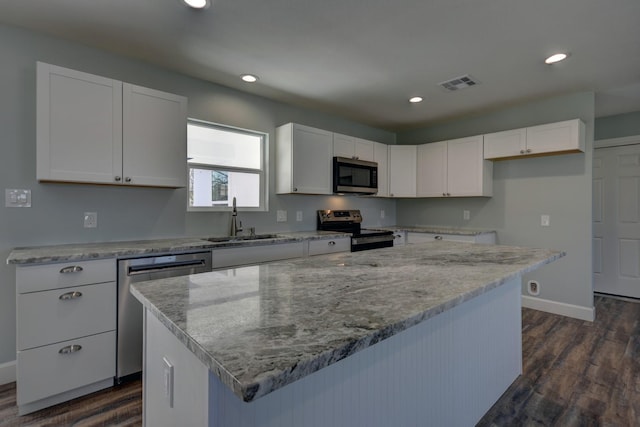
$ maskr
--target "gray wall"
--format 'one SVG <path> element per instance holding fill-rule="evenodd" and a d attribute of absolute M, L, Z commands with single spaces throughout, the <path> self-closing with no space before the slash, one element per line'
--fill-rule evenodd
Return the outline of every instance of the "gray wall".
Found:
<path fill-rule="evenodd" d="M 591 187 L 594 120 L 594 93 L 576 94 L 535 102 L 501 111 L 493 112 L 424 129 L 409 131 L 397 134 L 398 144 L 415 144 L 455 138 L 578 118 L 586 123 L 587 153 L 494 162 L 494 196 L 490 198 L 440 199 L 408 199 L 397 202 L 397 223 L 409 225 L 434 224 L 495 229 L 501 244 L 560 249 L 567 251 L 567 256 L 526 276 L 524 280 L 535 279 L 541 283 L 540 298 L 589 308 L 593 307 L 591 263 Z M 550 214 L 551 227 L 540 227 L 540 214 Z M 471 210 L 471 221 L 463 221 L 463 209 Z"/>
<path fill-rule="evenodd" d="M 0 26 L 0 81 L 2 85 L 0 100 L 0 182 L 2 188 L 32 189 L 32 209 L 0 208 L 0 259 L 5 259 L 13 247 L 64 243 L 146 239 L 165 237 L 226 235 L 230 215 L 222 213 L 186 213 L 186 190 L 153 189 L 61 184 L 40 184 L 35 179 L 35 65 L 37 60 L 187 96 L 189 100 L 189 116 L 196 118 L 269 133 L 272 160 L 275 127 L 288 122 L 295 122 L 386 143 L 395 143 L 395 134 L 330 116 L 296 108 L 167 71 L 144 63 L 72 43 L 5 26 Z M 395 225 L 395 201 L 347 197 L 278 196 L 273 194 L 274 176 L 272 167 L 270 173 L 270 211 L 266 213 L 239 213 L 245 226 L 255 226 L 258 232 L 315 229 L 315 210 L 325 208 L 360 208 L 369 225 Z M 0 269 L 0 363 L 15 360 L 15 268 L 1 264 Z M 86 211 L 98 211 L 99 226 L 95 229 L 83 229 L 82 213 Z M 275 223 L 276 209 L 288 210 L 288 223 Z M 295 213 L 303 210 L 304 221 L 295 223 Z M 379 220 L 381 208 L 385 210 L 385 220 Z"/>
<path fill-rule="evenodd" d="M 598 140 L 640 135 L 640 112 L 635 112 L 598 118 L 595 120 L 595 128 L 594 139 Z"/>

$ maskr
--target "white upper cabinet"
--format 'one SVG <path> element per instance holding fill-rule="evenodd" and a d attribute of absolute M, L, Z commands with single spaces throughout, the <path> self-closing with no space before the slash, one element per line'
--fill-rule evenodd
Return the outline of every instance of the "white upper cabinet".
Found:
<path fill-rule="evenodd" d="M 531 127 L 494 133 L 485 135 L 484 146 L 484 158 L 493 160 L 502 159 L 511 159 L 526 156 L 534 157 L 558 154 L 584 152 L 585 148 L 585 125 L 580 119 L 566 121 Z"/>
<path fill-rule="evenodd" d="M 483 138 L 482 135 L 447 141 L 447 196 L 456 196 L 460 197 L 471 196 L 484 196 L 489 197 L 493 195 L 493 164 L 489 161 L 483 160 Z"/>
<path fill-rule="evenodd" d="M 37 63 L 37 180 L 58 181 L 108 183 L 114 183 L 114 171 L 122 169 L 122 83 L 114 80 L 42 63 Z"/>
<path fill-rule="evenodd" d="M 187 168 L 186 160 L 187 156 L 186 145 L 187 101 L 185 97 L 124 83 L 123 88 L 123 169 L 122 176 L 126 183 L 148 186 L 181 187 L 186 186 Z"/>
<path fill-rule="evenodd" d="M 447 141 L 442 141 L 433 143 L 419 145 L 417 151 L 417 193 L 418 197 L 442 197 L 446 195 L 447 187 Z"/>
<path fill-rule="evenodd" d="M 332 167 L 333 145 L 333 133 L 328 131 L 292 123 L 288 123 L 276 129 L 276 188 L 278 194 L 298 193 L 303 194 L 332 194 Z"/>
<path fill-rule="evenodd" d="M 374 143 L 371 141 L 345 135 L 334 133 L 333 136 L 333 156 L 340 157 L 351 158 L 368 161 L 374 161 Z"/>
<path fill-rule="evenodd" d="M 426 144 L 418 146 L 417 185 L 417 197 L 453 197 L 492 196 L 492 163 L 483 159 L 483 136 L 478 136 Z"/>
<path fill-rule="evenodd" d="M 388 145 L 389 196 L 394 197 L 416 197 L 416 164 L 417 146 L 413 145 Z"/>
<path fill-rule="evenodd" d="M 43 63 L 37 63 L 37 178 L 41 181 L 53 181 L 171 187 L 182 187 L 186 185 L 186 138 L 187 98 L 139 87 L 102 77 Z"/>
<path fill-rule="evenodd" d="M 373 159 L 378 165 L 378 191 L 376 196 L 381 197 L 389 197 L 389 187 L 388 182 L 389 178 L 388 171 L 388 146 L 385 144 L 374 142 L 374 155 Z"/>

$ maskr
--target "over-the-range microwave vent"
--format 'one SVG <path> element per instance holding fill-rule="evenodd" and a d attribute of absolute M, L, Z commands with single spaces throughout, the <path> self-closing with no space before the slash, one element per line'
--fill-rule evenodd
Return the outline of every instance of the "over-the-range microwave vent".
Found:
<path fill-rule="evenodd" d="M 448 91 L 455 91 L 469 87 L 479 84 L 479 81 L 469 75 L 466 75 L 458 77 L 440 83 L 438 84 Z"/>

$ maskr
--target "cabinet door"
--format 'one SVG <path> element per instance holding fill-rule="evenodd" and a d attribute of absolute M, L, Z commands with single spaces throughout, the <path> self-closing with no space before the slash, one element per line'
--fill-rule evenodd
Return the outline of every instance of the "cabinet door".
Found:
<path fill-rule="evenodd" d="M 526 153 L 526 129 L 518 129 L 494 133 L 484 135 L 484 159 L 490 159 L 505 158 L 519 156 Z"/>
<path fill-rule="evenodd" d="M 420 197 L 441 197 L 446 196 L 447 188 L 447 142 L 443 142 L 429 143 L 418 146 L 417 153 L 417 195 Z"/>
<path fill-rule="evenodd" d="M 354 154 L 357 159 L 361 160 L 370 161 L 374 161 L 374 142 L 366 140 L 359 138 L 354 138 Z"/>
<path fill-rule="evenodd" d="M 584 138 L 584 124 L 578 119 L 526 128 L 527 149 L 527 153 L 532 155 L 555 152 L 573 152 L 584 151 L 585 147 Z"/>
<path fill-rule="evenodd" d="M 292 148 L 293 152 L 292 165 L 293 169 L 292 180 L 292 192 L 296 193 L 317 194 L 332 194 L 331 180 L 333 143 L 333 134 L 327 131 L 299 125 L 293 125 Z"/>
<path fill-rule="evenodd" d="M 122 83 L 114 80 L 38 62 L 37 67 L 37 179 L 43 181 L 57 181 L 103 183 L 113 183 L 122 166 Z"/>
<path fill-rule="evenodd" d="M 417 147 L 414 145 L 394 145 L 388 147 L 389 151 L 389 191 L 391 197 L 416 197 L 416 163 Z"/>
<path fill-rule="evenodd" d="M 492 196 L 492 162 L 483 159 L 483 138 L 481 135 L 472 137 L 447 141 L 447 196 Z"/>
<path fill-rule="evenodd" d="M 355 156 L 355 138 L 350 136 L 339 134 L 333 133 L 333 156 L 339 157 L 352 158 Z"/>
<path fill-rule="evenodd" d="M 373 161 L 377 162 L 378 166 L 378 191 L 376 196 L 383 197 L 389 197 L 388 176 L 388 146 L 385 144 L 374 142 L 374 156 Z"/>
<path fill-rule="evenodd" d="M 123 87 L 123 180 L 125 184 L 149 186 L 174 187 L 174 188 L 186 186 L 187 173 L 186 152 L 187 98 L 125 83 Z"/>

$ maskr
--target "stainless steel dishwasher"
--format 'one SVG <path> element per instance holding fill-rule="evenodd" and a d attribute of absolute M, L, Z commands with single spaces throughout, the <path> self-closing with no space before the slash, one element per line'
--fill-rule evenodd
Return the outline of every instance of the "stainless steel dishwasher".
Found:
<path fill-rule="evenodd" d="M 204 252 L 127 259 L 119 260 L 118 265 L 118 300 L 116 382 L 120 383 L 124 380 L 138 378 L 142 369 L 143 315 L 142 305 L 130 292 L 130 284 L 140 282 L 212 271 L 211 251 Z"/>

